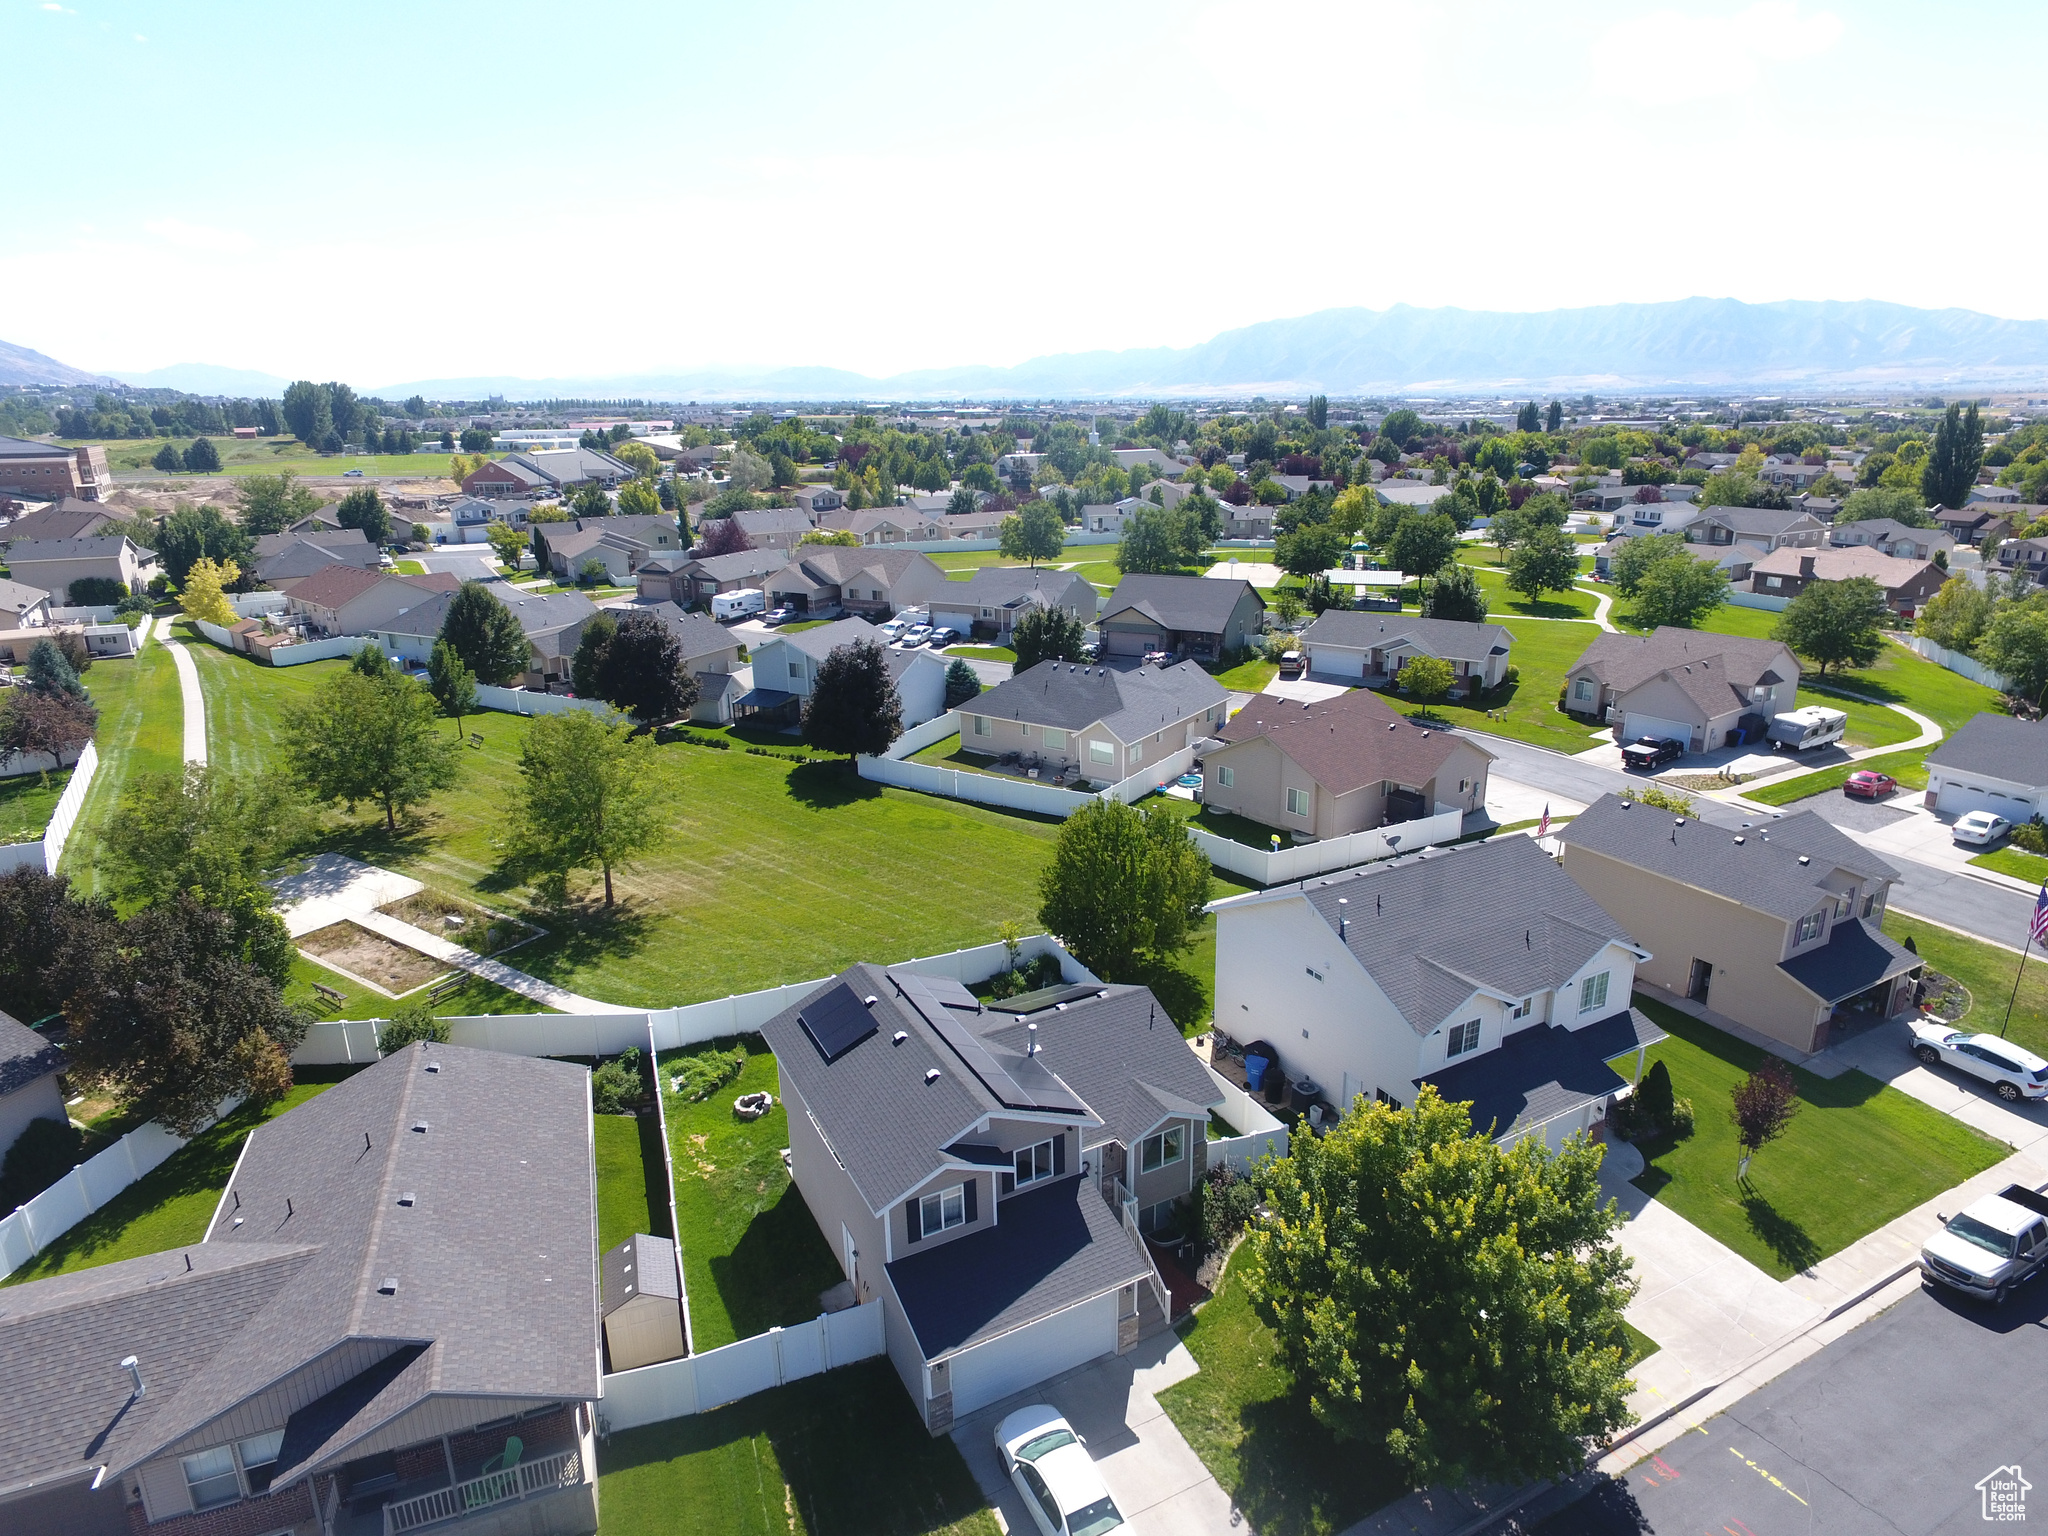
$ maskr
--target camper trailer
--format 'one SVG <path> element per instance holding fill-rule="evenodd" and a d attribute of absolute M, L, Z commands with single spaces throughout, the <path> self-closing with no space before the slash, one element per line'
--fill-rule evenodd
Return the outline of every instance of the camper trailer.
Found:
<path fill-rule="evenodd" d="M 729 621 L 764 612 L 766 606 L 765 595 L 761 589 L 742 589 L 712 595 L 711 608 L 714 620 Z"/>
<path fill-rule="evenodd" d="M 1807 706 L 1779 715 L 1771 722 L 1768 734 L 1775 748 L 1797 751 L 1823 746 L 1839 741 L 1845 733 L 1848 718 L 1844 712 L 1817 706 Z"/>

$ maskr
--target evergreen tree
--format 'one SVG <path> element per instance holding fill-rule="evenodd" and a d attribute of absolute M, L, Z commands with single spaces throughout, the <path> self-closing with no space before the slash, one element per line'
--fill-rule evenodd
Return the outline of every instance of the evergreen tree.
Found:
<path fill-rule="evenodd" d="M 983 688 L 979 677 L 965 659 L 956 657 L 950 661 L 945 676 L 944 708 L 950 710 L 977 697 Z"/>
<path fill-rule="evenodd" d="M 202 436 L 194 439 L 183 455 L 184 468 L 189 472 L 200 473 L 212 473 L 220 471 L 221 463 L 217 450 L 209 439 Z"/>
<path fill-rule="evenodd" d="M 1013 625 L 1011 645 L 1016 655 L 1014 670 L 1019 674 L 1042 661 L 1052 659 L 1075 661 L 1081 659 L 1085 643 L 1083 626 L 1079 618 L 1066 609 L 1040 606 L 1033 604 Z"/>
<path fill-rule="evenodd" d="M 1488 600 L 1477 579 L 1476 569 L 1454 559 L 1439 570 L 1436 576 L 1423 584 L 1422 613 L 1428 617 L 1478 623 L 1486 620 L 1489 609 Z"/>
<path fill-rule="evenodd" d="M 429 668 L 429 687 L 443 710 L 455 720 L 457 737 L 461 736 L 461 722 L 467 714 L 476 712 L 478 705 L 476 678 L 445 640 L 437 639 L 430 653 Z"/>
<path fill-rule="evenodd" d="M 1921 471 L 1921 492 L 1929 503 L 1953 509 L 1962 508 L 1982 466 L 1984 454 L 1982 427 L 1978 406 L 1973 401 L 1966 409 L 1956 404 L 1949 405 L 1941 422 L 1937 426 Z"/>

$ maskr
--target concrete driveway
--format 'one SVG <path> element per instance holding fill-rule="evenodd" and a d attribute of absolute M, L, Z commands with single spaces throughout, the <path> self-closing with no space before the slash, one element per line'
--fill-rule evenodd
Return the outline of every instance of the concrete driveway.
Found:
<path fill-rule="evenodd" d="M 951 1433 L 987 1499 L 998 1508 L 1012 1536 L 1038 1530 L 993 1447 L 993 1426 L 1014 1409 L 1038 1403 L 1051 1403 L 1085 1441 L 1108 1490 L 1137 1536 L 1242 1536 L 1248 1530 L 1230 1500 L 1158 1404 L 1154 1393 L 1197 1372 L 1198 1366 L 1176 1335 L 1167 1332 L 1141 1342 L 1129 1355 L 1107 1357 L 998 1403 L 957 1424 Z"/>
<path fill-rule="evenodd" d="M 404 557 L 419 560 L 428 572 L 450 572 L 465 580 L 492 580 L 501 578 L 501 568 L 486 546 L 466 546 L 459 551 L 443 546 Z"/>

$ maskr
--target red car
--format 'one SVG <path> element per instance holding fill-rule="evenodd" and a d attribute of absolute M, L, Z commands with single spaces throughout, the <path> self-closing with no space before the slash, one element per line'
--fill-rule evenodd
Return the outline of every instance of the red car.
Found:
<path fill-rule="evenodd" d="M 1869 770 L 1860 770 L 1850 775 L 1843 785 L 1843 793 L 1848 796 L 1865 798 L 1875 801 L 1883 798 L 1897 789 L 1897 781 L 1886 774 Z"/>

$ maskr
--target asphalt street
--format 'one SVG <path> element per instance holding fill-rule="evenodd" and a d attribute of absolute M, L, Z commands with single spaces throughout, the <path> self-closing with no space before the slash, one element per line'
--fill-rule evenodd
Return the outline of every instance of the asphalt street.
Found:
<path fill-rule="evenodd" d="M 2033 901 L 2020 892 L 1891 854 L 1886 856 L 1903 874 L 1891 893 L 1890 908 L 2018 948 L 2025 945 Z M 1498 772 L 1504 777 L 1584 803 L 1643 781 L 1635 776 L 1504 737 L 1472 731 L 1499 760 Z M 1757 814 L 1701 797 L 1697 802 L 1702 820 L 1736 830 L 1757 820 Z"/>
<path fill-rule="evenodd" d="M 1980 1480 L 2009 1467 L 2040 1482 L 2033 1520 L 2048 1519 L 2048 1283 L 2037 1279 L 1999 1309 L 1925 1287 L 1614 1480 L 1603 1480 L 1588 1497 L 1534 1526 L 1544 1536 L 1697 1536 L 1929 1536 L 1987 1529 Z"/>

